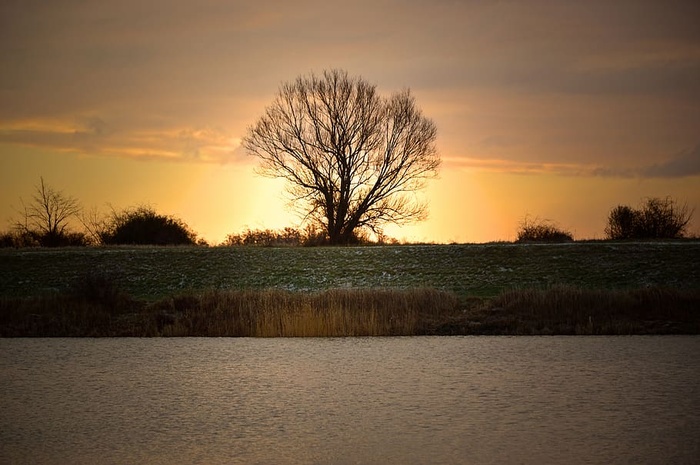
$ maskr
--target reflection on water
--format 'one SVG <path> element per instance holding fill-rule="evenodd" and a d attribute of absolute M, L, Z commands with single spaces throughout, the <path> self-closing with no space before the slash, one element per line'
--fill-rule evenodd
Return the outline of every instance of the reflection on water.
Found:
<path fill-rule="evenodd" d="M 259 339 L 0 339 L 0 463 L 27 464 L 232 464 L 388 464 L 697 463 L 700 452 L 700 337 L 424 337 L 414 338 Z"/>

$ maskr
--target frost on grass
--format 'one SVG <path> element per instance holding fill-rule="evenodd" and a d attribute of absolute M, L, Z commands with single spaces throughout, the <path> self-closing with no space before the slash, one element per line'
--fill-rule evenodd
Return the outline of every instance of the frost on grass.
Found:
<path fill-rule="evenodd" d="M 305 292 L 339 288 L 396 288 L 429 287 L 451 291 L 461 296 L 493 296 L 505 289 L 542 287 L 558 284 L 604 289 L 655 286 L 697 288 L 700 281 L 700 242 L 668 243 L 608 243 L 602 242 L 559 245 L 515 245 L 511 244 L 377 247 L 353 248 L 119 248 L 54 251 L 0 250 L 0 296 L 32 296 L 50 288 L 65 289 L 85 270 L 98 270 L 118 276 L 118 284 L 134 298 L 152 300 L 180 292 L 210 289 L 265 289 L 274 288 Z"/>

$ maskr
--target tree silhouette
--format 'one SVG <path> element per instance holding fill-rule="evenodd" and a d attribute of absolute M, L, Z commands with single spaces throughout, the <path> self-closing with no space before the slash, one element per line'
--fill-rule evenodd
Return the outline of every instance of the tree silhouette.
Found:
<path fill-rule="evenodd" d="M 611 239 L 671 239 L 684 237 L 688 226 L 693 216 L 693 210 L 689 210 L 687 204 L 679 205 L 670 197 L 664 198 L 648 198 L 639 209 L 634 209 L 626 205 L 619 205 L 611 210 L 605 230 L 607 237 Z"/>
<path fill-rule="evenodd" d="M 27 205 L 23 203 L 22 219 L 16 222 L 15 227 L 20 233 L 35 236 L 39 243 L 44 246 L 55 246 L 66 245 L 71 242 L 84 242 L 84 238 L 78 240 L 66 231 L 70 218 L 78 214 L 81 210 L 78 200 L 59 191 L 46 184 L 42 176 L 40 178 L 40 183 L 36 188 L 31 202 Z"/>
<path fill-rule="evenodd" d="M 422 115 L 409 91 L 404 90 L 384 99 L 378 95 L 375 86 L 342 70 L 330 70 L 319 76 L 313 74 L 282 85 L 275 99 L 255 125 L 251 127 L 243 141 L 244 148 L 261 160 L 260 173 L 267 176 L 285 179 L 294 204 L 305 217 L 325 230 L 330 244 L 347 244 L 356 240 L 358 228 L 367 228 L 380 233 L 382 225 L 389 223 L 403 224 L 424 219 L 427 214 L 426 204 L 416 199 L 415 192 L 424 187 L 426 180 L 436 176 L 441 161 L 435 147 L 436 128 L 433 122 Z"/>

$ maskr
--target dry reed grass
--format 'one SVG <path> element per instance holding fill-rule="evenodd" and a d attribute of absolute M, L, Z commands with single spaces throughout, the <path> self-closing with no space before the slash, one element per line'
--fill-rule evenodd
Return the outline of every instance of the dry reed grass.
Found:
<path fill-rule="evenodd" d="M 458 302 L 455 296 L 449 293 L 432 289 L 393 290 L 385 289 L 348 289 L 309 293 L 298 293 L 278 290 L 256 291 L 211 291 L 195 297 L 187 296 L 171 299 L 156 306 L 160 319 L 166 322 L 160 329 L 164 336 L 241 336 L 264 337 L 377 336 L 415 335 L 424 332 L 428 321 L 441 315 L 458 312 Z"/>
<path fill-rule="evenodd" d="M 587 289 L 571 286 L 553 286 L 545 289 L 524 289 L 505 291 L 489 302 L 486 308 L 481 309 L 478 317 L 482 331 L 503 334 L 566 334 L 585 335 L 608 334 L 645 334 L 700 333 L 700 289 L 676 289 L 656 287 L 620 290 Z"/>
<path fill-rule="evenodd" d="M 544 289 L 517 289 L 504 292 L 492 299 L 471 298 L 460 301 L 453 293 L 429 288 L 407 289 L 336 289 L 312 293 L 271 290 L 216 291 L 176 296 L 150 304 L 132 299 L 107 283 L 98 280 L 75 288 L 67 294 L 57 294 L 36 298 L 0 298 L 0 337 L 40 336 L 82 337 L 115 336 L 312 337 L 500 334 L 507 335 L 592 334 L 700 334 L 700 289 L 649 288 L 625 290 L 586 289 L 569 286 L 555 286 Z"/>

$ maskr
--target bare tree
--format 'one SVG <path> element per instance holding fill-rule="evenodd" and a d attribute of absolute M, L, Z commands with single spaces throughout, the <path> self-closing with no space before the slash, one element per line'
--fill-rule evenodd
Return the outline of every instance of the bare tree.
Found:
<path fill-rule="evenodd" d="M 109 218 L 100 212 L 98 208 L 93 206 L 89 209 L 80 211 L 79 219 L 83 226 L 86 235 L 93 244 L 102 244 L 104 238 L 108 232 L 110 224 L 109 223 Z M 116 214 L 112 207 L 113 216 Z"/>
<path fill-rule="evenodd" d="M 16 223 L 16 228 L 25 233 L 38 235 L 44 245 L 57 245 L 66 234 L 66 228 L 71 217 L 78 214 L 81 209 L 79 202 L 74 197 L 68 196 L 46 184 L 42 176 L 39 185 L 35 187 L 35 192 L 29 205 L 23 203 L 23 210 L 19 212 L 23 215 L 22 220 Z"/>
<path fill-rule="evenodd" d="M 261 160 L 260 173 L 267 176 L 285 179 L 294 204 L 305 215 L 305 219 L 320 225 L 324 229 L 331 245 L 353 242 L 358 228 L 367 228 L 379 233 L 383 224 L 390 223 L 402 224 L 424 219 L 427 215 L 426 203 L 419 202 L 414 193 L 425 186 L 426 179 L 436 177 L 440 161 L 435 145 L 436 127 L 416 106 L 409 90 L 398 92 L 387 98 L 379 97 L 375 86 L 360 78 L 350 78 L 345 70 L 324 71 L 322 76 L 310 75 L 282 85 L 275 99 L 255 125 L 249 129 L 242 143 L 248 152 Z"/>

